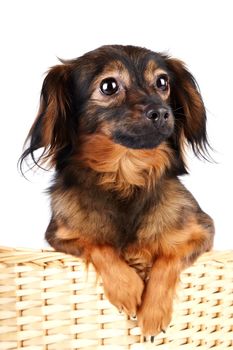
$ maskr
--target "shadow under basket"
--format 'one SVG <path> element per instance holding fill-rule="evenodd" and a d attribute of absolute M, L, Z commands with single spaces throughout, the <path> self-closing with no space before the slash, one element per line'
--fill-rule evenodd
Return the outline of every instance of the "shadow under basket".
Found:
<path fill-rule="evenodd" d="M 5 350 L 16 349 L 39 350 L 64 350 L 83 349 L 87 350 L 110 349 L 158 349 L 162 350 L 215 349 L 225 350 L 233 347 L 233 251 L 217 252 L 206 253 L 191 267 L 185 270 L 182 274 L 175 301 L 172 321 L 165 334 L 160 334 L 156 336 L 153 343 L 144 340 L 137 325 L 137 321 L 130 320 L 124 313 L 120 314 L 117 309 L 108 302 L 104 295 L 101 280 L 98 281 L 93 266 L 89 267 L 88 272 L 80 259 L 50 250 L 43 251 L 22 249 L 15 249 L 0 247 L 0 349 Z"/>

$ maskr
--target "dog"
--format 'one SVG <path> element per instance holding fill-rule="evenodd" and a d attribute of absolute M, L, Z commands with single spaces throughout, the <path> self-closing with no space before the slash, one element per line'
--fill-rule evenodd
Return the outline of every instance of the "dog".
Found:
<path fill-rule="evenodd" d="M 83 258 L 87 264 L 91 262 L 102 279 L 105 295 L 113 305 L 137 320 L 143 335 L 153 340 L 155 335 L 166 329 L 171 321 L 174 295 L 181 271 L 195 261 L 199 255 L 213 248 L 214 222 L 200 207 L 192 195 L 182 184 L 178 177 L 188 172 L 185 157 L 186 147 L 190 146 L 197 157 L 206 158 L 209 147 L 206 129 L 206 111 L 196 81 L 183 62 L 165 54 L 157 53 L 141 47 L 116 45 L 108 45 L 89 52 L 76 59 L 64 61 L 50 69 L 43 82 L 39 111 L 27 137 L 25 149 L 20 160 L 21 165 L 30 155 L 35 166 L 56 168 L 53 182 L 49 190 L 52 215 L 45 235 L 48 242 L 56 250 Z M 41 148 L 43 152 L 36 158 L 35 151 Z"/>

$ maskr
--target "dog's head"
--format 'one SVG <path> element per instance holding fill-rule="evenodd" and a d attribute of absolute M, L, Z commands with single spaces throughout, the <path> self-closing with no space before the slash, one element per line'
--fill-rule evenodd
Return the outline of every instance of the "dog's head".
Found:
<path fill-rule="evenodd" d="M 144 48 L 114 45 L 102 47 L 73 60 L 65 61 L 61 64 L 50 69 L 43 83 L 39 113 L 31 129 L 28 137 L 29 145 L 22 156 L 22 160 L 30 154 L 37 164 L 34 153 L 39 147 L 45 149 L 39 160 L 49 160 L 59 168 L 68 158 L 78 154 L 80 146 L 97 137 L 100 144 L 107 149 L 112 144 L 132 150 L 151 150 L 166 145 L 176 159 L 177 174 L 185 172 L 184 155 L 185 144 L 190 144 L 194 152 L 197 156 L 205 154 L 207 144 L 206 131 L 206 117 L 204 105 L 195 80 L 182 62 L 162 54 L 153 52 Z M 96 151 L 97 143 L 90 142 L 91 147 Z"/>

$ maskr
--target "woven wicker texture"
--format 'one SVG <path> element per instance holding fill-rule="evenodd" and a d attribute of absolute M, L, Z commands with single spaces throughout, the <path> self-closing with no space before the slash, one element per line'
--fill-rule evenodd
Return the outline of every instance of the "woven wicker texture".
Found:
<path fill-rule="evenodd" d="M 15 349 L 40 350 L 64 350 L 83 349 L 87 350 L 112 349 L 153 349 L 157 348 L 161 350 L 216 349 L 226 350 L 233 347 L 233 252 L 216 252 L 205 254 L 191 267 L 182 273 L 181 280 L 177 295 L 172 322 L 165 334 L 161 334 L 156 337 L 154 343 L 144 342 L 136 321 L 129 320 L 124 314 L 120 314 L 104 297 L 101 281 L 96 282 L 96 275 L 92 267 L 89 268 L 88 275 L 83 263 L 74 257 L 51 251 L 16 250 L 4 248 L 0 248 L 0 349 L 4 350 Z"/>

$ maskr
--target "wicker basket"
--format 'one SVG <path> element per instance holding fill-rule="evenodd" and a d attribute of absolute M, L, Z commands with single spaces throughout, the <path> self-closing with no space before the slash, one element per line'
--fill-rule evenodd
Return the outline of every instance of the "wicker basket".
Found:
<path fill-rule="evenodd" d="M 174 311 L 173 319 L 165 334 L 158 335 L 153 344 L 144 342 L 136 322 L 119 313 L 104 297 L 101 281 L 96 282 L 96 274 L 91 266 L 87 274 L 83 264 L 80 260 L 73 257 L 52 251 L 17 250 L 5 248 L 0 248 L 0 268 L 1 272 L 0 293 L 0 350 L 14 349 L 41 350 L 64 350 L 83 349 L 87 350 L 112 349 L 144 349 L 157 348 L 161 350 L 180 349 L 220 349 L 225 350 L 233 347 L 233 252 L 216 252 L 205 254 L 191 267 L 183 272 Z"/>

